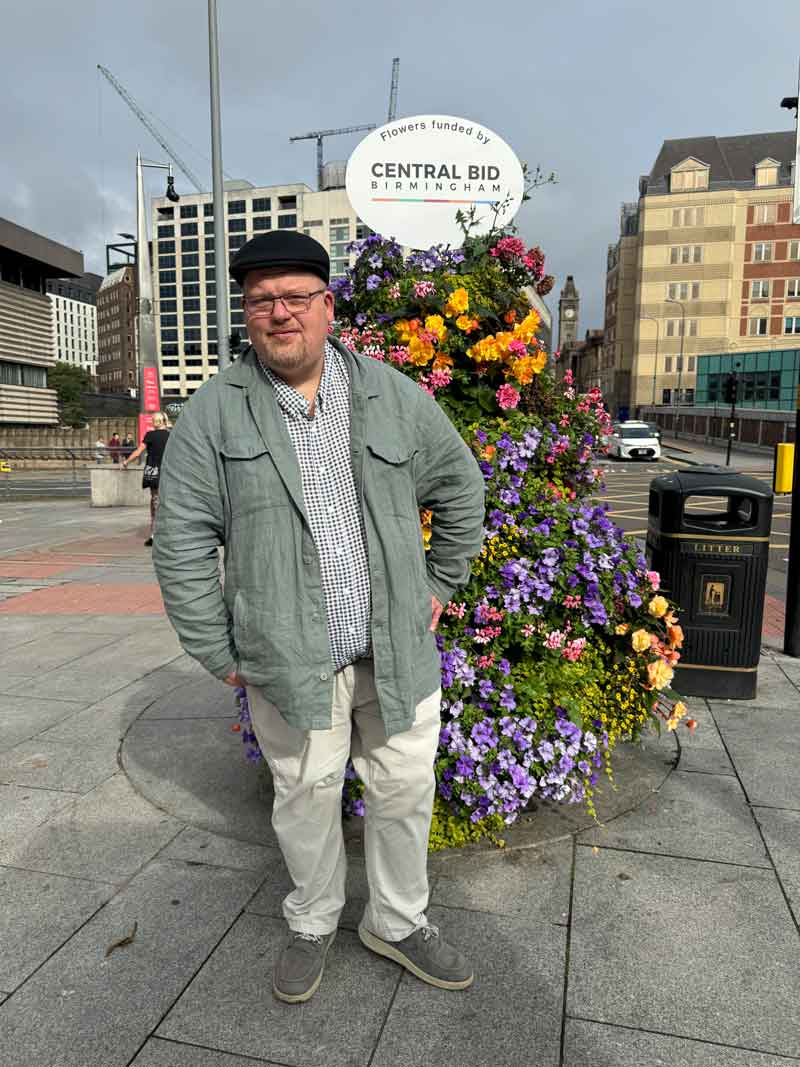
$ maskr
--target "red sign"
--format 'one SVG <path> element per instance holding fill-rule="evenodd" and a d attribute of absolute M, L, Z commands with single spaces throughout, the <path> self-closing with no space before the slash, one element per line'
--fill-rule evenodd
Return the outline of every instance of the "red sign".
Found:
<path fill-rule="evenodd" d="M 142 410 L 145 412 L 156 412 L 160 410 L 160 402 L 158 376 L 158 369 L 155 367 L 146 366 L 142 369 L 143 389 L 143 401 Z"/>
<path fill-rule="evenodd" d="M 146 414 L 139 414 L 138 419 L 138 443 L 142 443 L 146 433 L 153 429 L 153 421 L 151 412 Z"/>

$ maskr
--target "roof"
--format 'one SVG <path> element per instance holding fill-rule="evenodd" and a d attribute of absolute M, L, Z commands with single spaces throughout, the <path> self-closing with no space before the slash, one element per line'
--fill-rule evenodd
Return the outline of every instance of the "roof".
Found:
<path fill-rule="evenodd" d="M 59 243 L 4 218 L 0 218 L 0 249 L 7 250 L 36 263 L 43 277 L 77 277 L 83 274 L 84 270 L 83 256 L 81 252 Z"/>
<path fill-rule="evenodd" d="M 111 288 L 116 285 L 122 283 L 125 279 L 126 271 L 130 268 L 123 266 L 112 272 L 103 279 L 99 288 L 101 292 Z"/>
<path fill-rule="evenodd" d="M 770 157 L 782 164 L 779 183 L 788 184 L 790 177 L 790 167 L 795 155 L 795 132 L 791 130 L 773 132 L 746 134 L 727 137 L 706 136 L 677 139 L 664 141 L 650 173 L 646 178 L 646 194 L 669 192 L 668 180 L 671 169 L 689 157 L 693 157 L 710 166 L 709 188 L 721 188 L 739 185 L 754 185 L 754 166 Z"/>

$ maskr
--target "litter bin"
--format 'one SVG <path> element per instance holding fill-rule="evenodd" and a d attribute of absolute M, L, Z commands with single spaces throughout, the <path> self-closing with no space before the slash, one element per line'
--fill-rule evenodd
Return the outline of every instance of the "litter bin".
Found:
<path fill-rule="evenodd" d="M 681 694 L 721 698 L 752 699 L 756 693 L 773 499 L 769 485 L 721 466 L 698 466 L 653 479 L 650 486 L 647 544 L 649 566 L 660 573 L 663 590 L 679 605 L 685 640 L 672 686 Z"/>

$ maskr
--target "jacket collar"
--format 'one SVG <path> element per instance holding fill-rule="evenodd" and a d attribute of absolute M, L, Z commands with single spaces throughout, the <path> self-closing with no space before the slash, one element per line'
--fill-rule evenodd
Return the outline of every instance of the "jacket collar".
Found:
<path fill-rule="evenodd" d="M 380 367 L 369 357 L 358 355 L 352 352 L 333 336 L 329 336 L 328 340 L 336 350 L 344 356 L 350 372 L 352 394 L 360 393 L 369 398 L 381 395 Z M 257 365 L 257 355 L 251 345 L 244 352 L 223 374 L 225 385 L 248 389 L 264 385 L 265 381 Z"/>

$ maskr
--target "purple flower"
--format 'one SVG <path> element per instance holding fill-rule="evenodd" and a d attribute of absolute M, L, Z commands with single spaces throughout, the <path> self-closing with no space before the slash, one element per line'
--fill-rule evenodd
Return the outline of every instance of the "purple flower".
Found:
<path fill-rule="evenodd" d="M 374 290 L 380 286 L 382 280 L 380 276 L 375 274 L 367 276 L 366 287 L 368 291 Z"/>
<path fill-rule="evenodd" d="M 476 744 L 488 747 L 496 747 L 498 740 L 497 736 L 493 730 L 491 720 L 484 719 L 473 726 L 470 734 L 471 738 Z"/>

